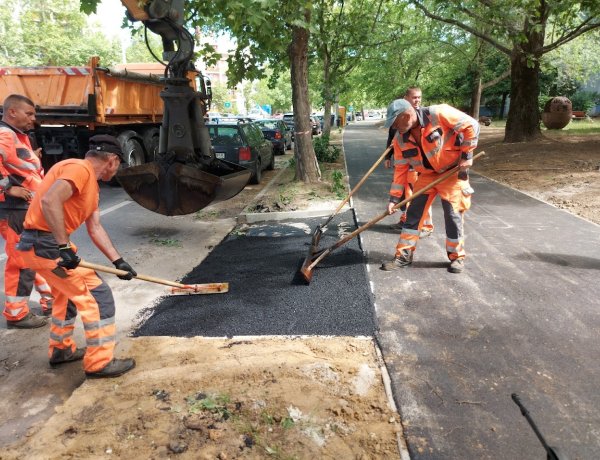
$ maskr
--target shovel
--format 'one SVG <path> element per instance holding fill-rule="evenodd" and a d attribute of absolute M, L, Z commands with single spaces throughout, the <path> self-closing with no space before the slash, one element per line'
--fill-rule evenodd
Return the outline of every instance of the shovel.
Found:
<path fill-rule="evenodd" d="M 370 175 L 385 158 L 392 147 L 390 146 L 384 151 L 378 159 L 355 186 L 344 200 L 339 204 L 337 208 L 328 218 L 325 223 L 318 226 L 313 233 L 311 243 L 311 253 L 316 252 L 320 240 L 323 233 L 326 229 L 326 227 L 333 218 L 341 210 L 354 194 L 363 184 Z"/>
<path fill-rule="evenodd" d="M 188 285 L 145 275 L 137 274 L 134 278 L 149 282 L 171 286 L 171 294 L 205 294 L 226 293 L 229 289 L 229 283 L 218 283 L 196 284 Z M 94 270 L 119 275 L 127 275 L 129 272 L 111 267 L 95 264 L 81 260 L 79 264 L 80 267 L 88 268 Z"/>
<path fill-rule="evenodd" d="M 313 275 L 312 271 L 317 264 L 332 252 L 356 236 L 374 225 L 389 215 L 386 210 L 385 212 L 358 228 L 354 231 L 324 250 L 318 251 L 316 247 L 311 246 L 309 254 L 305 259 L 301 268 L 300 272 L 307 284 L 310 284 Z M 435 180 L 421 189 L 413 193 L 411 197 L 405 199 L 394 205 L 393 209 L 397 209 L 403 206 L 432 188 L 439 183 L 447 179 L 459 171 L 461 168 L 457 165 L 452 168 L 441 175 Z M 474 160 L 485 154 L 482 150 L 472 158 Z"/>

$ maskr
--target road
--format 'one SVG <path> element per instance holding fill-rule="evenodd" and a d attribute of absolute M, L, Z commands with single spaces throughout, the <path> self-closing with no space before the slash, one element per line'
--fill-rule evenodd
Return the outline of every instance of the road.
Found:
<path fill-rule="evenodd" d="M 361 235 L 374 296 L 379 329 L 378 338 L 392 381 L 395 398 L 402 416 L 407 442 L 412 459 L 450 459 L 545 458 L 545 451 L 510 396 L 517 392 L 551 445 L 556 446 L 571 459 L 596 459 L 600 450 L 600 317 L 598 313 L 600 254 L 600 227 L 481 176 L 472 175 L 471 182 L 476 192 L 465 224 L 467 257 L 465 273 L 457 275 L 446 271 L 442 209 L 437 200 L 434 206 L 435 234 L 420 242 L 412 267 L 388 273 L 379 269 L 382 261 L 392 258 L 398 234 L 387 227 L 397 218 L 389 217 Z M 344 146 L 351 186 L 355 185 L 384 150 L 387 132 L 366 121 L 350 125 L 344 133 Z M 353 199 L 359 223 L 367 221 L 384 211 L 392 173 L 380 166 Z"/>

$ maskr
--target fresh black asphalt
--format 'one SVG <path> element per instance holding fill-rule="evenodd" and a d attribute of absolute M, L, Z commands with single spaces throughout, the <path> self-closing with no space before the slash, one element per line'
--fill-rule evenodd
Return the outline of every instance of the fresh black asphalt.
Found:
<path fill-rule="evenodd" d="M 466 215 L 466 271 L 460 275 L 447 273 L 442 210 L 438 200 L 434 206 L 435 235 L 419 242 L 412 267 L 393 272 L 380 271 L 380 263 L 392 257 L 398 234 L 388 228 L 397 218 L 391 216 L 361 236 L 374 293 L 379 329 L 377 335 L 392 381 L 395 398 L 401 413 L 411 459 L 543 459 L 546 452 L 509 395 L 517 392 L 551 446 L 557 446 L 571 459 L 600 459 L 600 282 L 600 227 L 514 190 L 477 175 L 472 175 L 473 206 Z M 364 123 L 347 128 L 343 141 L 352 185 L 356 183 L 383 151 L 387 132 Z M 392 172 L 380 166 L 355 197 L 354 205 L 360 224 L 381 213 L 387 201 Z"/>
<path fill-rule="evenodd" d="M 305 335 L 372 336 L 375 330 L 373 306 L 362 254 L 357 238 L 335 251 L 315 267 L 312 281 L 308 286 L 298 274 L 298 270 L 309 250 L 312 232 L 323 219 L 314 218 L 303 221 L 257 224 L 242 232 L 239 227 L 211 252 L 205 260 L 181 281 L 188 283 L 229 282 L 230 291 L 224 294 L 177 296 L 164 297 L 151 311 L 150 316 L 133 335 L 139 336 L 208 336 Z M 321 239 L 320 247 L 325 248 L 336 242 L 343 233 L 352 231 L 355 227 L 353 212 L 347 211 L 336 216 Z"/>

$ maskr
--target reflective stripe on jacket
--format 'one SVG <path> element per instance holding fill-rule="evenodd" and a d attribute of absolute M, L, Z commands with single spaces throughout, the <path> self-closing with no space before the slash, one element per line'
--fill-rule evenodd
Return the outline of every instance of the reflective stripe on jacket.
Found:
<path fill-rule="evenodd" d="M 43 178 L 44 174 L 40 160 L 34 153 L 27 135 L 3 122 L 0 122 L 0 208 L 7 209 L 27 209 L 29 204 L 26 200 L 5 195 L 4 190 L 10 186 L 21 186 L 26 188 L 31 191 L 36 191 Z"/>
<path fill-rule="evenodd" d="M 420 146 L 410 130 L 403 134 L 397 133 L 393 140 L 394 152 L 394 177 L 390 193 L 391 197 L 397 194 L 398 189 L 407 183 L 407 174 L 411 168 L 420 173 L 442 173 L 456 165 L 461 158 L 466 159 L 472 158 L 472 152 L 477 146 L 479 131 L 479 125 L 476 120 L 455 108 L 444 104 L 417 109 L 418 124 L 421 129 Z"/>

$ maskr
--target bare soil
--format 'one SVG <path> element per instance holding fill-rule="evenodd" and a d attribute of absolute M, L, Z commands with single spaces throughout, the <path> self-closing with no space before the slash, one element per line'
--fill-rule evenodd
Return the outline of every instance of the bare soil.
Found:
<path fill-rule="evenodd" d="M 19 412 L 29 417 L 31 426 L 26 435 L 3 422 L 3 431 L 16 433 L 11 446 L 3 445 L 0 459 L 91 459 L 155 459 L 170 458 L 193 459 L 255 459 L 334 458 L 379 459 L 398 458 L 402 448 L 400 419 L 386 391 L 386 377 L 376 346 L 371 339 L 338 337 L 275 337 L 219 339 L 154 337 L 150 338 L 121 338 L 118 354 L 136 357 L 137 369 L 118 379 L 83 381 L 80 363 L 69 364 L 59 371 L 49 371 L 45 363 L 45 339 L 27 344 L 29 333 L 4 335 L 5 359 L 0 359 L 0 388 L 6 396 L 0 408 L 3 414 Z M 502 144 L 503 129 L 482 126 L 481 147 L 487 154 L 472 168 L 478 173 L 518 189 L 600 225 L 600 135 L 573 137 L 550 132 L 539 142 L 524 144 Z M 339 203 L 332 177 L 333 170 L 345 171 L 343 160 L 324 167 L 322 182 L 305 186 L 293 181 L 293 171 L 283 169 L 293 155 L 278 157 L 278 168 L 265 180 L 274 179 L 247 204 L 247 211 L 268 212 L 306 209 L 318 203 Z M 216 223 L 241 211 L 241 201 L 232 200 L 207 209 L 197 218 Z M 31 419 L 31 412 L 43 404 L 55 407 L 54 416 Z M 19 392 L 20 401 L 8 396 L 20 387 L 31 389 Z M 220 230 L 225 234 L 232 228 L 224 224 Z M 122 304 L 116 291 L 117 309 Z M 20 354 L 8 351 L 13 346 Z"/>

